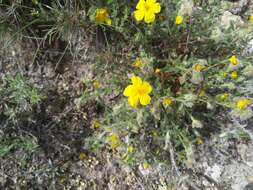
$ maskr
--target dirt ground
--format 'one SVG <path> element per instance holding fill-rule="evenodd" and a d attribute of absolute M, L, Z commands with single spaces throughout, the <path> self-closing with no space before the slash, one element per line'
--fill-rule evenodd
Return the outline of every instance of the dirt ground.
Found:
<path fill-rule="evenodd" d="M 7 190 L 11 189 L 22 190 L 42 190 L 46 189 L 67 190 L 90 190 L 94 189 L 103 190 L 177 190 L 253 190 L 253 158 L 252 129 L 253 121 L 249 121 L 245 126 L 235 122 L 227 122 L 227 130 L 221 133 L 214 133 L 205 139 L 205 143 L 195 147 L 195 162 L 190 161 L 187 167 L 171 165 L 171 170 L 165 170 L 162 165 L 144 171 L 141 167 L 132 168 L 118 163 L 115 155 L 105 151 L 99 157 L 88 150 L 85 144 L 85 140 L 92 133 L 91 124 L 92 119 L 103 115 L 105 105 L 95 101 L 90 102 L 79 108 L 79 98 L 86 87 L 82 81 L 84 77 L 92 79 L 97 75 L 93 72 L 92 65 L 96 61 L 98 53 L 94 43 L 88 39 L 80 39 L 77 34 L 73 34 L 73 52 L 65 52 L 66 44 L 59 40 L 39 50 L 32 39 L 12 40 L 11 35 L 6 35 L 0 44 L 12 41 L 7 47 L 0 47 L 0 84 L 5 76 L 15 76 L 20 73 L 27 78 L 29 82 L 36 85 L 42 95 L 42 101 L 28 112 L 20 115 L 19 121 L 14 125 L 1 114 L 4 108 L 0 106 L 0 137 L 1 143 L 9 144 L 14 141 L 18 144 L 10 148 L 9 153 L 4 156 L 0 156 L 0 189 Z M 236 130 L 241 130 L 248 134 L 248 138 L 238 138 L 232 135 Z M 217 116 L 217 120 L 222 119 L 228 113 L 221 113 Z"/>

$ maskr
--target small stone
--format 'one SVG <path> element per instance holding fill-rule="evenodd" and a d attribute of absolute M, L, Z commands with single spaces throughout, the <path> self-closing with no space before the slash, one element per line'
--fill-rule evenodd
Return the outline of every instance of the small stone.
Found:
<path fill-rule="evenodd" d="M 250 183 L 246 185 L 244 189 L 245 190 L 253 190 L 253 183 Z"/>
<path fill-rule="evenodd" d="M 227 11 L 225 11 L 223 15 L 220 18 L 220 24 L 221 28 L 225 29 L 229 29 L 227 28 L 231 27 L 232 23 L 237 27 L 242 26 L 244 23 L 240 16 L 233 15 L 231 12 Z"/>

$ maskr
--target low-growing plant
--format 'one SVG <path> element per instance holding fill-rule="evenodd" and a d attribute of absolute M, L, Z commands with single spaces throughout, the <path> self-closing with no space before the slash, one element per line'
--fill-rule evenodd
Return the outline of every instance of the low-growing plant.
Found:
<path fill-rule="evenodd" d="M 111 20 L 110 23 L 99 23 L 109 38 L 119 32 L 122 36 L 120 43 L 114 44 L 114 39 L 110 42 L 94 66 L 94 70 L 97 74 L 97 79 L 102 81 L 99 91 L 95 89 L 90 93 L 96 93 L 100 100 L 105 100 L 108 95 L 114 96 L 117 101 L 107 107 L 104 116 L 100 119 L 101 127 L 95 129 L 93 137 L 87 139 L 87 146 L 98 153 L 106 147 L 112 150 L 114 154 L 120 155 L 120 160 L 132 165 L 148 163 L 157 164 L 163 162 L 172 162 L 174 158 L 181 163 L 191 166 L 194 162 L 194 147 L 204 143 L 207 138 L 224 128 L 229 120 L 233 119 L 244 122 L 252 117 L 252 100 L 251 93 L 243 93 L 241 89 L 249 79 L 252 68 L 252 57 L 242 56 L 241 51 L 241 45 L 253 35 L 249 21 L 243 26 L 239 27 L 232 23 L 227 29 L 219 29 L 219 35 L 216 31 L 220 14 L 221 5 L 220 1 L 213 1 L 208 5 L 200 6 L 199 2 L 173 1 L 148 1 L 140 0 L 137 4 L 117 3 L 109 1 L 104 5 L 107 11 L 106 18 Z M 127 52 L 120 52 L 125 55 L 121 57 L 116 53 L 125 46 L 129 47 Z M 168 159 L 167 154 L 175 154 L 173 159 Z M 244 30 L 246 35 L 241 35 L 236 32 Z M 145 13 L 150 7 L 154 12 Z M 93 97 L 86 94 L 86 98 Z M 103 72 L 106 67 L 107 73 Z M 222 112 L 227 113 L 221 116 Z M 107 81 L 102 79 L 107 77 Z"/>
<path fill-rule="evenodd" d="M 118 1 L 109 0 L 103 1 L 73 1 L 72 4 L 67 0 L 50 2 L 44 1 L 32 1 L 33 5 L 28 5 L 23 0 L 6 3 L 1 9 L 8 15 L 2 24 L 6 25 L 6 21 L 18 19 L 22 26 L 18 31 L 23 32 L 29 27 L 39 29 L 39 34 L 35 33 L 35 38 L 51 41 L 60 38 L 70 44 L 66 49 L 73 47 L 70 36 L 77 31 L 85 31 L 82 37 L 93 36 L 97 49 L 96 63 L 92 63 L 93 71 L 96 75 L 94 80 L 85 75 L 83 81 L 86 88 L 79 102 L 78 111 L 82 111 L 82 106 L 95 100 L 105 106 L 105 111 L 102 117 L 94 118 L 90 123 L 94 134 L 85 140 L 87 147 L 99 155 L 102 151 L 111 151 L 120 162 L 135 166 L 140 164 L 144 170 L 162 162 L 174 164 L 176 162 L 190 166 L 194 163 L 194 147 L 203 144 L 207 138 L 224 128 L 229 121 L 247 122 L 252 116 L 252 86 L 249 82 L 253 73 L 252 56 L 242 54 L 242 49 L 246 43 L 253 36 L 251 16 L 244 20 L 244 24 L 227 21 L 221 25 L 221 18 L 224 11 L 224 2 L 217 0 L 208 1 L 196 0 L 148 0 L 130 1 L 126 0 Z M 31 108 L 31 104 L 38 102 L 40 98 L 36 90 L 26 85 L 22 77 L 17 75 L 16 79 L 7 79 L 3 89 L 0 93 L 8 115 L 12 118 L 18 113 Z M 21 8 L 23 3 L 29 7 L 25 11 Z M 9 24 L 10 29 L 14 24 Z"/>
<path fill-rule="evenodd" d="M 1 114 L 6 117 L 10 120 L 14 122 L 16 122 L 19 117 L 20 117 L 27 112 L 31 112 L 34 105 L 38 104 L 41 98 L 41 96 L 35 86 L 29 84 L 26 80 L 21 74 L 17 74 L 16 77 L 8 76 L 3 79 L 3 83 L 1 84 L 0 95 L 1 103 L 0 103 L 2 110 Z"/>

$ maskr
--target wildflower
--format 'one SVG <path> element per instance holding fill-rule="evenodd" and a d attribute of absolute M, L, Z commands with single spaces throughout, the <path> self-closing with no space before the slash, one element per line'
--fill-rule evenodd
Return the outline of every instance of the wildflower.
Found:
<path fill-rule="evenodd" d="M 134 150 L 134 147 L 130 145 L 130 146 L 127 147 L 127 152 L 130 154 L 132 154 Z"/>
<path fill-rule="evenodd" d="M 139 77 L 138 76 L 134 76 L 131 78 L 132 84 L 127 86 L 124 91 L 123 94 L 124 96 L 128 97 L 128 102 L 132 107 L 136 108 L 139 104 L 139 103 L 144 106 L 150 104 L 151 98 L 149 95 L 150 92 L 151 94 L 152 88 L 152 87 L 148 82 L 144 81 Z"/>
<path fill-rule="evenodd" d="M 229 94 L 225 92 L 226 93 L 224 93 L 220 95 L 220 98 L 222 101 L 226 100 L 229 96 Z"/>
<path fill-rule="evenodd" d="M 161 72 L 161 69 L 157 68 L 156 67 L 155 72 L 157 74 Z"/>
<path fill-rule="evenodd" d="M 250 100 L 246 98 L 243 98 L 239 99 L 236 103 L 236 108 L 240 110 L 244 110 L 251 104 L 251 100 Z"/>
<path fill-rule="evenodd" d="M 229 74 L 225 71 L 223 73 L 224 78 L 225 77 Z"/>
<path fill-rule="evenodd" d="M 232 71 L 231 75 L 232 76 L 230 77 L 234 79 L 238 77 L 238 72 L 236 71 Z"/>
<path fill-rule="evenodd" d="M 157 138 L 158 136 L 158 134 L 156 130 L 153 130 L 152 129 L 151 134 L 153 138 Z"/>
<path fill-rule="evenodd" d="M 201 137 L 197 137 L 196 142 L 199 146 L 200 145 L 204 143 Z"/>
<path fill-rule="evenodd" d="M 175 22 L 178 26 L 179 25 L 183 23 L 183 16 L 178 15 L 179 16 L 176 16 Z"/>
<path fill-rule="evenodd" d="M 86 159 L 86 157 L 87 157 L 85 153 L 81 152 L 79 155 L 79 159 L 82 161 Z"/>
<path fill-rule="evenodd" d="M 167 107 L 171 105 L 173 101 L 172 100 L 171 98 L 167 97 L 163 99 L 162 103 L 164 107 Z"/>
<path fill-rule="evenodd" d="M 249 17 L 249 21 L 253 23 L 253 15 L 250 15 Z"/>
<path fill-rule="evenodd" d="M 146 170 L 150 167 L 150 166 L 147 161 L 144 161 L 143 164 L 143 169 Z"/>
<path fill-rule="evenodd" d="M 203 90 L 202 89 L 199 93 L 199 97 L 204 97 L 205 95 L 205 91 Z"/>
<path fill-rule="evenodd" d="M 96 10 L 96 14 L 95 18 L 96 22 L 103 24 L 111 25 L 112 23 L 111 19 L 109 18 L 109 14 L 106 8 L 99 8 Z"/>
<path fill-rule="evenodd" d="M 194 66 L 194 70 L 198 72 L 200 72 L 206 67 L 204 66 L 203 65 L 198 63 L 199 64 L 195 64 Z"/>
<path fill-rule="evenodd" d="M 137 58 L 134 63 L 133 66 L 133 67 L 138 68 L 140 68 L 142 64 L 142 62 L 140 58 Z"/>
<path fill-rule="evenodd" d="M 39 11 L 34 9 L 32 9 L 30 14 L 32 15 L 30 16 L 38 16 L 39 15 Z"/>
<path fill-rule="evenodd" d="M 96 89 L 98 89 L 101 85 L 100 81 L 96 80 L 94 81 L 93 82 L 93 87 Z"/>
<path fill-rule="evenodd" d="M 95 119 L 92 123 L 92 127 L 93 129 L 97 129 L 101 127 L 100 123 L 96 120 Z"/>
<path fill-rule="evenodd" d="M 110 143 L 111 149 L 115 150 L 116 148 L 120 146 L 120 140 L 119 136 L 115 133 L 113 133 L 107 138 L 109 145 Z"/>
<path fill-rule="evenodd" d="M 230 57 L 229 60 L 233 65 L 237 65 L 238 64 L 238 60 L 236 56 L 234 55 Z"/>
<path fill-rule="evenodd" d="M 155 18 L 155 14 L 160 12 L 161 9 L 160 5 L 161 4 L 155 1 L 157 0 L 139 0 L 139 1 L 136 6 L 136 10 L 137 9 L 134 13 L 134 16 L 137 21 L 140 21 L 144 19 L 144 20 L 146 23 L 150 23 L 154 22 Z"/>

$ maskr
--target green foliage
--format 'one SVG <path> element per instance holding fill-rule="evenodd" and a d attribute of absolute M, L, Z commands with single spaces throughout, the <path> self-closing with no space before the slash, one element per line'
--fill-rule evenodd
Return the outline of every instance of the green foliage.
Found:
<path fill-rule="evenodd" d="M 21 113 L 22 114 L 31 111 L 33 106 L 39 103 L 41 97 L 38 91 L 35 87 L 30 85 L 21 74 L 18 74 L 14 79 L 12 76 L 8 76 L 4 79 L 4 83 L 1 85 L 0 94 L 1 99 L 1 103 L 4 107 L 4 115 L 8 116 L 11 120 L 15 121 Z"/>
<path fill-rule="evenodd" d="M 87 147 L 98 154 L 102 151 L 111 149 L 122 161 L 132 165 L 136 165 L 148 161 L 148 163 L 169 162 L 167 154 L 172 150 L 176 152 L 176 157 L 178 161 L 191 165 L 194 161 L 194 148 L 198 139 L 204 139 L 210 137 L 214 132 L 223 128 L 226 124 L 216 116 L 224 110 L 229 116 L 241 121 L 249 120 L 253 116 L 251 106 L 241 110 L 237 104 L 239 98 L 246 97 L 252 101 L 250 96 L 252 92 L 245 91 L 247 83 L 252 75 L 252 57 L 243 55 L 240 53 L 244 44 L 253 36 L 252 25 L 246 21 L 242 26 L 232 22 L 226 29 L 218 23 L 224 8 L 222 1 L 216 0 L 205 3 L 197 0 L 193 1 L 163 0 L 159 1 L 162 8 L 160 13 L 156 15 L 155 23 L 149 24 L 136 21 L 133 17 L 137 1 L 115 1 L 111 0 L 103 1 L 75 1 L 71 3 L 59 0 L 47 4 L 43 1 L 34 1 L 28 4 L 23 1 L 8 2 L 0 8 L 7 14 L 6 21 L 17 18 L 22 27 L 17 29 L 17 33 L 27 31 L 26 29 L 39 29 L 39 33 L 35 33 L 35 37 L 41 37 L 50 41 L 60 38 L 69 44 L 73 33 L 83 31 L 83 38 L 93 35 L 95 43 L 102 45 L 96 61 L 93 65 L 93 69 L 96 74 L 96 80 L 100 82 L 101 86 L 94 85 L 94 79 L 84 78 L 85 89 L 78 105 L 78 111 L 81 111 L 81 107 L 95 100 L 105 106 L 105 113 L 100 120 L 102 127 L 94 130 L 94 135 L 86 139 Z M 41 99 L 37 91 L 29 86 L 20 75 L 13 79 L 7 79 L 1 94 L 1 99 L 6 99 L 7 114 L 13 118 L 15 114 L 31 109 L 31 105 L 35 104 Z M 129 77 L 134 74 L 139 76 L 153 87 L 151 104 L 145 107 L 140 106 L 134 109 L 127 104 L 127 98 L 122 96 L 123 90 L 130 82 Z M 96 12 L 97 8 L 106 8 L 112 25 L 96 22 Z M 237 55 L 239 63 L 235 66 L 228 60 L 233 54 Z M 133 63 L 137 57 L 141 59 L 142 65 L 137 68 L 133 67 Z M 177 15 L 183 16 L 184 20 L 182 24 L 176 24 L 175 19 Z M 173 104 L 166 106 L 162 101 L 166 98 L 171 98 Z M 231 75 L 234 71 L 238 72 L 238 78 Z M 109 145 L 113 144 L 120 144 L 117 148 Z M 115 138 L 107 140 L 113 133 Z M 131 145 L 135 151 L 128 151 Z M 7 23 L 1 22 L 2 27 Z M 112 142 L 118 141 L 117 134 L 121 142 Z"/>
<path fill-rule="evenodd" d="M 23 136 L 25 137 L 1 137 L 0 140 L 0 157 L 2 157 L 6 156 L 11 153 L 16 151 L 21 150 L 25 152 L 28 155 L 35 151 L 38 146 L 37 142 L 36 141 L 33 137 L 27 136 Z"/>
<path fill-rule="evenodd" d="M 252 117 L 252 111 L 241 110 L 241 113 L 232 113 L 237 110 L 236 103 L 238 97 L 249 97 L 250 93 L 242 93 L 241 88 L 248 79 L 242 69 L 249 67 L 251 58 L 240 55 L 241 47 L 253 34 L 248 25 L 239 27 L 232 24 L 228 29 L 220 29 L 217 34 L 218 19 L 222 13 L 222 2 L 213 0 L 209 5 L 200 5 L 200 1 L 195 1 L 195 6 L 199 8 L 192 11 L 191 15 L 184 15 L 184 22 L 180 25 L 175 25 L 175 18 L 183 6 L 177 1 L 161 1 L 162 9 L 155 22 L 149 25 L 142 22 L 138 23 L 130 15 L 135 4 L 126 4 L 119 2 L 107 1 L 107 4 L 101 7 L 108 7 L 113 26 L 103 26 L 108 39 L 115 37 L 110 42 L 94 66 L 94 70 L 97 74 L 97 78 L 104 82 L 102 87 L 89 92 L 84 91 L 86 101 L 96 93 L 100 100 L 105 100 L 108 94 L 121 95 L 124 89 L 130 82 L 129 75 L 134 74 L 149 82 L 153 86 L 152 97 L 152 102 L 149 106 L 133 109 L 127 104 L 126 99 L 122 95 L 112 106 L 108 106 L 101 122 L 103 127 L 94 132 L 93 136 L 87 139 L 87 145 L 98 154 L 106 147 L 110 149 L 110 143 L 106 138 L 112 134 L 118 134 L 120 138 L 120 146 L 117 150 L 122 160 L 131 165 L 137 165 L 146 161 L 150 163 L 169 162 L 170 160 L 164 159 L 171 149 L 176 152 L 177 160 L 190 166 L 194 161 L 194 149 L 217 131 L 222 130 L 226 123 L 216 117 L 222 109 L 241 121 Z M 240 64 L 236 68 L 232 66 L 229 59 L 235 52 L 239 54 Z M 140 58 L 143 65 L 136 69 L 132 66 L 136 58 Z M 169 97 L 174 101 L 168 107 L 163 105 L 164 97 Z M 118 56 L 122 48 L 129 47 L 129 51 L 122 56 Z M 239 73 L 238 78 L 232 78 L 230 73 L 235 70 Z M 128 156 L 128 146 L 134 147 L 134 151 Z M 238 31 L 247 31 L 244 36 L 238 35 Z M 160 69 L 160 73 L 155 73 L 156 68 Z M 119 32 L 122 38 L 116 38 Z M 118 39 L 121 43 L 113 43 Z M 106 77 L 105 68 L 109 73 Z M 204 68 L 198 70 L 199 65 Z M 115 55 L 115 59 L 110 57 Z M 247 116 L 242 117 L 243 113 Z"/>

